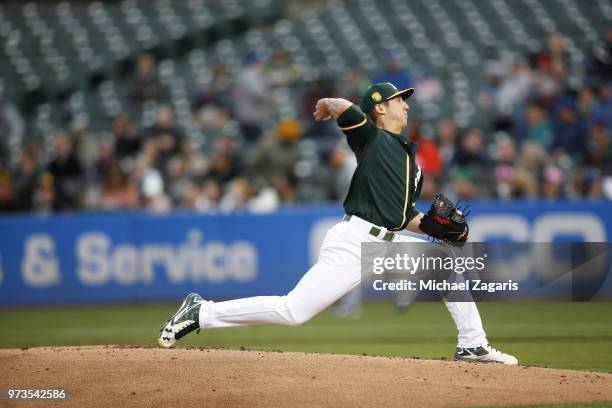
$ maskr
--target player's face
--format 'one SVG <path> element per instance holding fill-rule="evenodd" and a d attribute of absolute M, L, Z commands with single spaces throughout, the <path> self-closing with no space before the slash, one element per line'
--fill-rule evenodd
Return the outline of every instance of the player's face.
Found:
<path fill-rule="evenodd" d="M 407 126 L 408 112 L 409 108 L 406 102 L 399 96 L 390 100 L 389 101 L 389 117 L 401 125 L 402 128 Z"/>

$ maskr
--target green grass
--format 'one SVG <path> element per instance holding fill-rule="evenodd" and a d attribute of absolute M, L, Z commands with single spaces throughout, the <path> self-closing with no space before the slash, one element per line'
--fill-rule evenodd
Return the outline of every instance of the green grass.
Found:
<path fill-rule="evenodd" d="M 182 347 L 195 346 L 334 353 L 403 356 L 417 356 L 427 358 L 451 358 L 456 342 L 456 331 L 449 315 L 442 303 L 417 303 L 405 314 L 397 313 L 391 304 L 372 304 L 365 307 L 362 317 L 355 319 L 339 319 L 329 309 L 302 326 L 298 327 L 273 326 L 269 325 L 210 330 L 188 336 L 179 343 Z M 481 303 L 479 307 L 487 333 L 492 345 L 517 356 L 522 364 L 608 372 L 612 371 L 612 303 Z M 0 309 L 0 322 L 3 334 L 0 338 L 0 348 L 55 345 L 117 344 L 154 346 L 158 330 L 163 322 L 176 308 L 178 304 L 92 307 L 55 307 L 24 309 Z"/>
<path fill-rule="evenodd" d="M 612 408 L 612 401 L 608 402 L 598 403 L 579 403 L 557 404 L 546 404 L 524 405 L 516 405 L 511 408 Z M 480 408 L 488 408 L 486 407 L 477 407 Z M 495 407 L 498 408 L 506 408 L 504 407 Z"/>

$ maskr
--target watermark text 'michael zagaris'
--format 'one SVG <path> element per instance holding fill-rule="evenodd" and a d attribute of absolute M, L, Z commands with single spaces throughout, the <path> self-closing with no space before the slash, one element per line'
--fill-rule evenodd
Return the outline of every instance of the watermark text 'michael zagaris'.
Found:
<path fill-rule="evenodd" d="M 382 280 L 375 280 L 373 283 L 373 288 L 378 291 L 383 291 L 387 290 L 396 291 L 410 291 L 421 290 L 426 291 L 430 290 L 434 291 L 462 291 L 469 290 L 493 292 L 500 291 L 515 291 L 519 289 L 518 283 L 511 280 L 504 282 L 484 282 L 478 279 L 468 280 L 461 282 L 451 282 L 444 280 L 439 281 L 431 279 L 429 280 L 420 280 L 417 282 L 403 279 L 392 282 L 385 282 Z"/>

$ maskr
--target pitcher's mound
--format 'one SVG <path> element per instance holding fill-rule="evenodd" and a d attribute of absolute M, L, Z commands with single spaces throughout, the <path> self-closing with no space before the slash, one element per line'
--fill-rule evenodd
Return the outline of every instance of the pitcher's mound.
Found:
<path fill-rule="evenodd" d="M 315 406 L 346 407 L 428 407 L 612 401 L 612 375 L 608 374 L 518 366 L 514 367 L 429 360 L 361 356 L 206 349 L 177 349 L 167 350 L 110 346 L 62 347 L 0 350 L 0 365 L 4 372 L 0 379 L 0 389 L 14 388 L 41 389 L 59 388 L 68 390 L 68 400 L 54 403 L 47 401 L 44 407 L 63 406 L 130 407 L 134 406 L 165 407 L 203 406 L 208 407 L 311 407 Z M 14 406 L 27 406 L 20 402 Z"/>

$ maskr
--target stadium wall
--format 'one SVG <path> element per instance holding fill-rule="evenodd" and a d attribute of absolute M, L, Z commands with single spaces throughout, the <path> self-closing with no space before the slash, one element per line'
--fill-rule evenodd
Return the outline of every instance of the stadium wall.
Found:
<path fill-rule="evenodd" d="M 285 209 L 272 214 L 203 215 L 194 213 L 176 213 L 161 215 L 142 213 L 86 213 L 45 216 L 28 215 L 0 217 L 0 305 L 76 304 L 175 300 L 190 291 L 198 291 L 211 300 L 257 295 L 286 294 L 316 259 L 320 243 L 325 233 L 342 215 L 342 208 L 335 206 Z M 608 242 L 612 232 L 612 204 L 607 202 L 538 202 L 527 201 L 507 203 L 487 202 L 473 203 L 470 219 L 471 241 L 549 242 L 564 241 Z"/>

